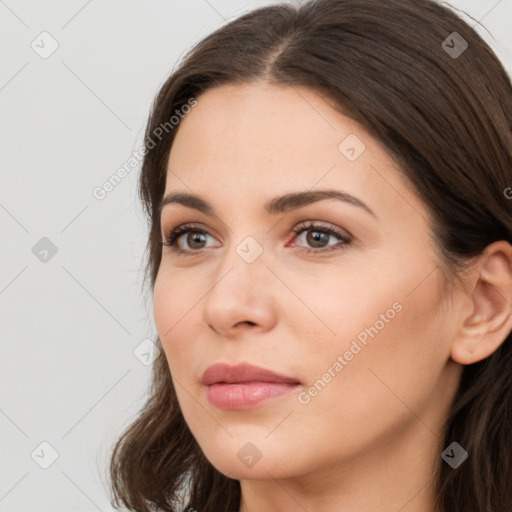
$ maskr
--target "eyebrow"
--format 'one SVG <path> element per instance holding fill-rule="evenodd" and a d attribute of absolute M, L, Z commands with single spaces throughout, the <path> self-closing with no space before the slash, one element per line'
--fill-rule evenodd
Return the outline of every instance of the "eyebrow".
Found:
<path fill-rule="evenodd" d="M 363 201 L 352 195 L 341 191 L 330 189 L 307 191 L 290 193 L 276 197 L 268 201 L 264 205 L 265 211 L 270 214 L 286 213 L 319 201 L 329 199 L 335 199 L 352 205 L 361 208 L 371 215 L 377 218 L 376 214 Z M 159 207 L 159 214 L 161 214 L 164 208 L 170 204 L 180 204 L 189 208 L 195 209 L 205 214 L 212 216 L 216 215 L 214 208 L 205 200 L 197 195 L 184 192 L 172 192 L 164 197 Z"/>

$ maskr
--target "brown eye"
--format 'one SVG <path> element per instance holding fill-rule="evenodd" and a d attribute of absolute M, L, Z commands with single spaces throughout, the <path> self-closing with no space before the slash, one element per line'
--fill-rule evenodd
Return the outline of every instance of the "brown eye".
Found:
<path fill-rule="evenodd" d="M 194 249 L 200 249 L 204 247 L 201 244 L 205 243 L 205 234 L 201 232 L 196 232 L 190 231 L 187 235 L 186 239 L 187 241 L 188 246 Z"/>
<path fill-rule="evenodd" d="M 167 246 L 173 251 L 184 254 L 189 253 L 191 254 L 198 253 L 203 249 L 208 248 L 206 244 L 208 236 L 212 238 L 214 237 L 200 226 L 194 225 L 183 225 L 172 230 L 162 243 L 162 245 Z"/>
<path fill-rule="evenodd" d="M 321 248 L 325 247 L 328 243 L 329 239 L 331 235 L 321 231 L 315 230 L 308 230 L 306 236 L 307 243 L 316 248 Z"/>
<path fill-rule="evenodd" d="M 298 250 L 313 253 L 321 253 L 348 247 L 352 241 L 349 237 L 340 232 L 336 229 L 330 226 L 323 226 L 309 223 L 311 224 L 302 224 L 296 227 L 293 231 L 296 235 L 295 239 L 298 240 L 302 239 L 306 246 L 300 246 Z M 338 240 L 338 244 L 329 244 L 330 239 Z M 296 244 L 294 241 L 294 247 Z"/>

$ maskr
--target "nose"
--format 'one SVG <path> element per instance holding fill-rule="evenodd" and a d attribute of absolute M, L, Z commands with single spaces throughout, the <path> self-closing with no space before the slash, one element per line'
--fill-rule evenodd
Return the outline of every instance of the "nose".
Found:
<path fill-rule="evenodd" d="M 249 329 L 255 329 L 262 332 L 272 328 L 276 322 L 275 298 L 273 294 L 276 289 L 276 278 L 266 265 L 265 253 L 260 254 L 255 260 L 249 263 L 233 248 L 229 248 L 218 267 L 209 285 L 210 289 L 203 301 L 203 320 L 213 331 L 227 338 L 235 338 Z"/>

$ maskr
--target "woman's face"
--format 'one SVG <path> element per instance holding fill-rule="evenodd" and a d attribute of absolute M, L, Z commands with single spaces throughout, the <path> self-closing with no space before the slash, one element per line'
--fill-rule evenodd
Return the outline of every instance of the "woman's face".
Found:
<path fill-rule="evenodd" d="M 357 460 L 369 469 L 387 456 L 403 461 L 429 457 L 461 375 L 450 357 L 450 341 L 454 332 L 433 245 L 427 229 L 428 211 L 401 176 L 387 151 L 354 121 L 336 111 L 310 88 L 258 84 L 228 85 L 206 91 L 181 122 L 169 158 L 165 195 L 173 193 L 192 194 L 210 205 L 214 213 L 170 201 L 161 210 L 162 237 L 181 225 L 193 223 L 189 233 L 179 235 L 174 246 L 163 246 L 161 263 L 154 289 L 154 319 L 170 368 L 179 403 L 188 426 L 207 457 L 218 470 L 235 479 L 292 478 L 351 466 Z M 242 372 L 223 384 L 205 385 L 201 381 L 207 368 L 219 362 L 234 366 L 244 362 L 290 377 L 290 383 L 262 383 L 264 377 Z M 312 196 L 317 200 L 275 201 L 291 194 L 311 194 L 329 190 L 350 196 Z M 271 200 L 275 206 L 268 211 L 265 207 Z"/>

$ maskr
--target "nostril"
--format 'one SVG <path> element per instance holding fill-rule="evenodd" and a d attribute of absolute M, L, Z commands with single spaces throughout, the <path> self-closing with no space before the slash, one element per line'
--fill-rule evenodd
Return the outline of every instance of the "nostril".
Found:
<path fill-rule="evenodd" d="M 242 321 L 244 322 L 239 322 L 239 324 L 245 324 L 253 326 L 256 325 L 254 322 L 250 321 Z"/>

